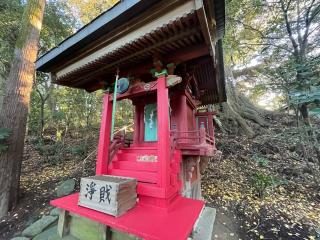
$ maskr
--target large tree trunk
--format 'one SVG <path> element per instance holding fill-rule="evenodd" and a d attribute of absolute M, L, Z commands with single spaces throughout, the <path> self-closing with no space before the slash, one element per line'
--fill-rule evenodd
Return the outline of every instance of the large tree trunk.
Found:
<path fill-rule="evenodd" d="M 36 61 L 40 31 L 42 26 L 42 22 L 45 4 L 45 0 L 29 0 L 24 11 L 20 33 L 15 48 L 14 57 L 8 78 L 2 107 L 0 111 L 0 128 L 6 128 L 11 130 L 11 134 L 7 142 L 8 148 L 5 152 L 0 154 L 0 217 L 5 216 L 10 209 L 15 206 L 18 198 L 18 194 L 20 171 L 23 155 L 24 142 L 29 104 L 35 68 L 34 62 Z"/>
<path fill-rule="evenodd" d="M 5 79 L 0 73 L 0 106 L 2 106 L 4 92 L 5 84 Z"/>
<path fill-rule="evenodd" d="M 245 96 L 238 92 L 233 82 L 234 78 L 232 72 L 229 68 L 226 68 L 226 84 L 227 102 L 222 104 L 222 112 L 219 114 L 223 122 L 224 130 L 231 132 L 239 132 L 249 136 L 252 137 L 256 134 L 248 122 L 254 123 L 262 127 L 268 126 L 264 119 L 264 111 L 258 108 L 253 104 Z"/>

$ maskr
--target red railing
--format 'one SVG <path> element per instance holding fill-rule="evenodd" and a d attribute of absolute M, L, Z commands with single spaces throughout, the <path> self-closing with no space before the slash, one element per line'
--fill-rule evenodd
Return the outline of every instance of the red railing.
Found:
<path fill-rule="evenodd" d="M 174 131 L 176 130 L 171 131 L 171 145 L 176 146 L 174 145 L 181 144 L 193 144 L 191 145 L 200 144 L 204 144 L 215 145 L 214 137 L 209 135 L 206 131 L 205 128 L 200 128 L 200 130 L 190 131 Z"/>

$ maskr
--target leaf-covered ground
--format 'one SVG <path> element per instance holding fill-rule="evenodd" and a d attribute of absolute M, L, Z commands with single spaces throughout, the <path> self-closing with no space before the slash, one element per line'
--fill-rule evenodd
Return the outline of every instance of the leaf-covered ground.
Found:
<path fill-rule="evenodd" d="M 238 224 L 235 230 L 244 239 L 316 239 L 320 239 L 320 204 L 319 167 L 316 163 L 317 157 L 309 153 L 307 162 L 301 158 L 300 147 L 300 135 L 297 128 L 293 127 L 294 123 L 293 118 L 279 115 L 270 116 L 271 127 L 261 130 L 256 138 L 250 139 L 242 136 L 218 135 L 218 148 L 224 153 L 221 160 L 210 164 L 203 179 L 203 191 L 208 204 L 215 206 L 222 212 L 230 212 L 236 216 Z M 215 239 L 224 239 L 216 234 Z M 261 196 L 259 192 L 266 187 Z M 229 235 L 229 239 L 236 239 Z"/>
<path fill-rule="evenodd" d="M 72 178 L 76 180 L 77 184 L 76 188 L 79 189 L 79 181 L 82 176 L 94 175 L 95 161 L 95 156 L 97 141 L 98 131 L 93 131 L 85 140 L 80 137 L 68 137 L 63 144 L 56 145 L 53 141 L 47 141 L 43 144 L 39 144 L 39 140 L 32 137 L 28 137 L 25 147 L 24 161 L 22 167 L 20 186 L 20 200 L 18 206 L 11 212 L 9 216 L 0 220 L 0 239 L 5 240 L 21 233 L 23 229 L 43 215 L 48 214 L 51 208 L 49 202 L 57 197 L 56 193 L 57 187 L 62 181 Z M 84 141 L 86 144 L 86 151 L 81 151 L 84 146 Z"/>
<path fill-rule="evenodd" d="M 208 204 L 217 208 L 218 212 L 216 222 L 219 223 L 213 239 L 309 239 L 316 239 L 320 226 L 320 202 L 319 171 L 315 157 L 308 149 L 301 148 L 301 139 L 297 128 L 293 127 L 295 121 L 290 117 L 279 115 L 272 115 L 269 120 L 271 128 L 263 129 L 257 129 L 258 135 L 252 139 L 241 136 L 217 134 L 218 147 L 223 153 L 221 160 L 210 163 L 203 179 L 203 193 Z M 80 177 L 94 174 L 95 160 L 98 130 L 90 131 L 90 136 L 86 135 L 85 139 L 79 135 L 71 136 L 64 140 L 64 145 L 49 141 L 39 144 L 39 140 L 31 137 L 27 140 L 25 150 L 25 159 L 22 166 L 20 202 L 13 212 L 7 217 L 0 220 L 0 239 L 10 239 L 13 235 L 18 234 L 29 224 L 50 211 L 49 200 L 56 198 L 56 187 L 62 181 L 73 177 L 79 183 Z M 307 153 L 307 159 L 303 158 L 303 153 Z"/>

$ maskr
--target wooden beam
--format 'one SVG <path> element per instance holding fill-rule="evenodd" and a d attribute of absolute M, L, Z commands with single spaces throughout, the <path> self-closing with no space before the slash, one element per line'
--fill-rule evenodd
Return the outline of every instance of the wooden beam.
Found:
<path fill-rule="evenodd" d="M 148 92 L 153 92 L 157 90 L 157 81 L 151 81 L 153 82 L 143 83 L 138 84 L 140 85 L 130 87 L 127 92 L 117 95 L 117 100 L 121 100 L 129 97 L 130 95 L 130 98 L 136 97 L 147 93 Z M 111 96 L 110 101 L 113 101 L 113 97 L 112 98 Z"/>
<path fill-rule="evenodd" d="M 189 48 L 187 52 L 184 48 L 175 52 L 168 56 L 163 56 L 164 61 L 171 63 L 169 62 L 179 63 L 188 61 L 194 59 L 209 55 L 209 48 L 204 44 L 199 44 Z M 125 70 L 120 73 L 124 76 L 126 76 L 129 74 L 133 76 L 140 76 L 144 74 L 148 74 L 150 70 L 153 66 L 151 59 L 150 62 L 146 62 L 136 65 L 131 68 L 127 69 L 123 69 Z M 97 90 L 103 88 L 103 86 L 102 82 L 96 82 L 86 89 L 87 91 L 92 92 Z M 94 77 L 90 75 L 86 76 L 84 80 L 82 82 L 78 81 L 76 85 L 71 85 L 72 87 L 76 87 L 80 88 L 87 83 Z M 101 78 L 103 77 L 100 76 L 96 77 L 95 78 L 103 79 Z M 58 83 L 61 84 L 61 82 Z M 68 84 L 63 84 L 66 85 Z"/>
<path fill-rule="evenodd" d="M 203 35 L 205 39 L 205 41 L 210 50 L 211 55 L 214 56 L 215 54 L 214 39 L 212 39 L 210 32 L 210 26 L 209 26 L 205 10 L 203 3 L 203 0 L 195 0 L 196 9 L 197 14 L 200 24 Z"/>
<path fill-rule="evenodd" d="M 180 39 L 195 33 L 198 32 L 198 28 L 192 28 L 194 29 L 189 29 L 184 32 L 181 32 L 181 33 L 163 40 L 142 50 L 136 52 L 132 54 L 111 63 L 101 68 L 99 68 L 89 73 L 92 78 L 102 74 L 104 74 L 102 73 L 108 69 L 113 68 L 120 65 L 120 64 L 125 62 L 133 58 L 141 55 L 148 51 L 155 50 L 168 43 L 175 40 Z M 77 79 L 77 83 L 87 79 L 88 76 L 84 76 Z"/>

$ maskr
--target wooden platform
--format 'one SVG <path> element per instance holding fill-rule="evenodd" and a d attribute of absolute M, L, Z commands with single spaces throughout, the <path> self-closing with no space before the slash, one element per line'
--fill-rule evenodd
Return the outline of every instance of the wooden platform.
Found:
<path fill-rule="evenodd" d="M 173 204 L 172 210 L 168 212 L 165 209 L 139 204 L 134 208 L 130 210 L 125 214 L 117 218 L 97 211 L 78 206 L 78 193 L 51 201 L 51 205 L 64 209 L 72 213 L 82 216 L 109 226 L 118 230 L 133 234 L 147 240 L 184 240 L 188 238 L 197 219 L 204 205 L 203 201 L 196 200 L 180 197 L 177 198 Z"/>

